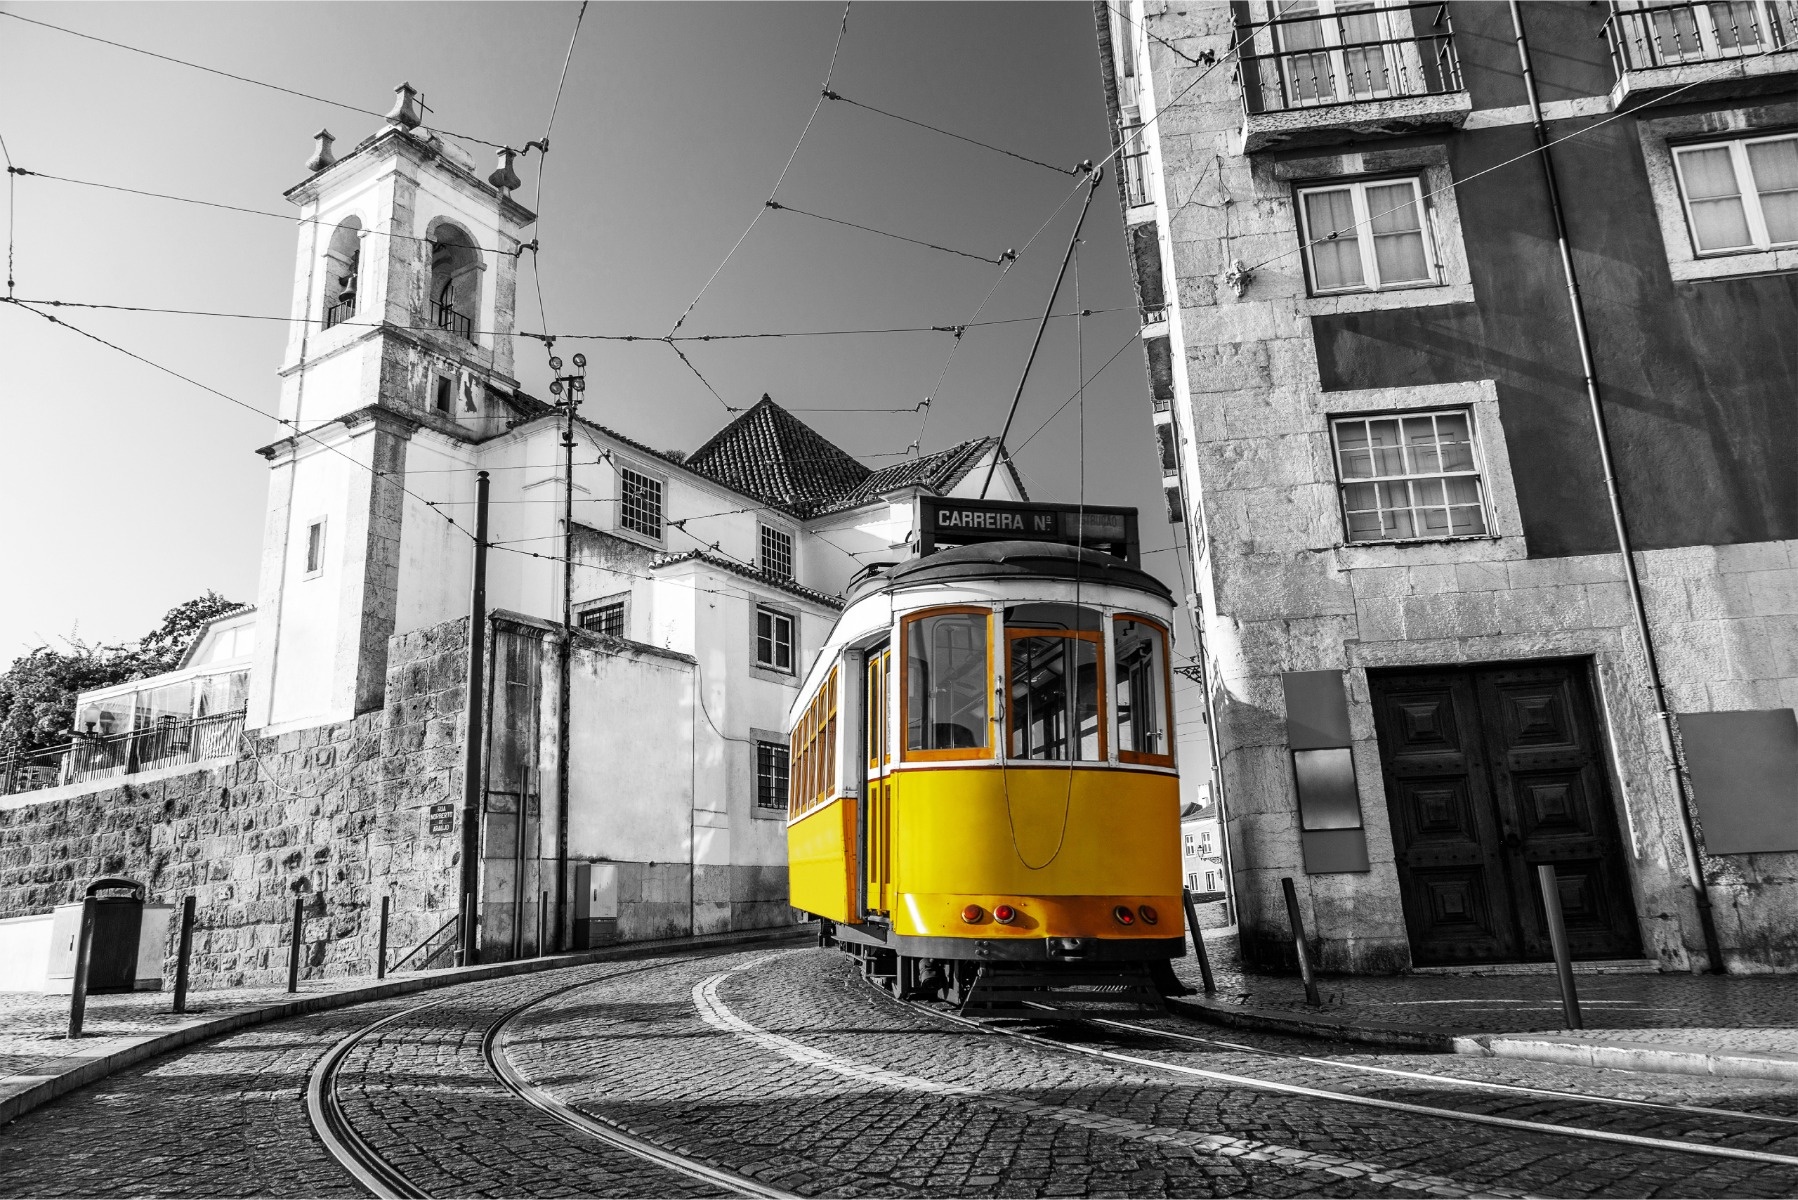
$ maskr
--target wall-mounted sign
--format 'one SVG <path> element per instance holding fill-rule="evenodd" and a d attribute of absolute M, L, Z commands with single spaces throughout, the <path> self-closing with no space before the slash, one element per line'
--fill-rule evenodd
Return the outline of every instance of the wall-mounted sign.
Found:
<path fill-rule="evenodd" d="M 1136 509 L 1127 507 L 1062 505 L 960 499 L 944 497 L 920 497 L 919 554 L 929 554 L 944 546 L 1006 540 L 1042 541 L 1083 546 L 1114 555 L 1136 566 L 1139 558 Z"/>
<path fill-rule="evenodd" d="M 455 805 L 450 803 L 431 804 L 428 816 L 428 833 L 432 835 L 441 835 L 453 833 L 455 820 Z"/>

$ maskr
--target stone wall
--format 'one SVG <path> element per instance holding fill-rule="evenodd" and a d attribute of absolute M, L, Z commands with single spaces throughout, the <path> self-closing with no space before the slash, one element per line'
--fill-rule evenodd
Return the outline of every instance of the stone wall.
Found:
<path fill-rule="evenodd" d="M 372 974 L 380 894 L 393 894 L 391 952 L 403 952 L 454 913 L 460 825 L 434 836 L 429 831 L 430 805 L 448 803 L 459 814 L 461 779 L 459 754 L 466 620 L 398 637 L 390 645 L 385 708 L 347 721 L 264 738 L 246 737 L 238 759 L 89 791 L 80 785 L 4 798 L 0 808 L 0 917 L 33 913 L 78 900 L 88 879 L 116 873 L 146 882 L 150 899 L 179 907 L 187 894 L 196 896 L 197 914 L 191 977 L 194 988 L 273 984 L 285 978 L 294 900 L 305 900 L 303 978 Z"/>

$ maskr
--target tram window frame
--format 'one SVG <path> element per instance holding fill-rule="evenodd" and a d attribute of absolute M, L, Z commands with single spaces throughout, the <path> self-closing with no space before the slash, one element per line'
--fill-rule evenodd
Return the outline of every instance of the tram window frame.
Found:
<path fill-rule="evenodd" d="M 833 664 L 824 681 L 812 695 L 789 736 L 788 782 L 789 794 L 789 819 L 796 819 L 841 797 L 837 787 L 837 734 L 839 723 L 839 665 Z"/>
<path fill-rule="evenodd" d="M 991 608 L 983 606 L 952 605 L 929 608 L 906 614 L 901 620 L 897 656 L 900 661 L 900 686 L 897 698 L 902 716 L 898 749 L 901 762 L 950 762 L 989 761 L 994 758 L 996 739 L 993 734 L 994 652 L 994 614 Z M 982 616 L 984 652 L 981 725 L 982 741 L 974 747 L 918 748 L 911 745 L 913 722 L 912 663 L 911 642 L 914 625 L 927 619 L 954 615 Z"/>
<path fill-rule="evenodd" d="M 1119 728 L 1117 760 L 1121 764 L 1153 766 L 1171 768 L 1175 765 L 1174 746 L 1175 740 L 1171 677 L 1171 641 L 1166 624 L 1146 614 L 1119 611 L 1112 614 L 1111 636 L 1114 652 L 1120 623 L 1131 622 L 1146 626 L 1159 633 L 1161 650 L 1162 708 L 1160 725 L 1169 750 L 1164 756 L 1125 748 L 1123 730 Z M 1113 699 L 1121 723 L 1122 701 Z M 1113 677 L 1110 690 L 1116 695 L 1119 681 Z M 1121 663 L 1121 655 L 1116 660 Z"/>
<path fill-rule="evenodd" d="M 1025 625 L 1005 627 L 1005 754 L 1007 763 L 1036 763 L 1060 765 L 1102 765 L 1109 762 L 1109 730 L 1107 657 L 1102 614 L 1090 609 L 1094 623 L 1094 629 L 1070 629 Z M 1047 758 L 1015 754 L 1014 748 L 1018 727 L 1016 723 L 1020 708 L 1016 701 L 1013 673 L 1015 641 L 1029 638 L 1058 638 L 1093 645 L 1095 722 L 1094 729 L 1097 739 L 1097 756 Z M 1071 740 L 1076 748 L 1082 739 L 1077 729 Z"/>

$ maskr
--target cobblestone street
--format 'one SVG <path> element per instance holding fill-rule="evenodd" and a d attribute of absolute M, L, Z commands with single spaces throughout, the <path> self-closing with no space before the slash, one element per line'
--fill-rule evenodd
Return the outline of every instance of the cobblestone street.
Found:
<path fill-rule="evenodd" d="M 1229 1030 L 1177 1016 L 968 1022 L 943 1009 L 903 1004 L 864 981 L 847 955 L 775 944 L 589 965 L 481 982 L 276 1023 L 169 1054 L 64 1097 L 0 1130 L 0 1195 L 361 1195 L 353 1170 L 374 1171 L 390 1195 L 794 1195 L 894 1196 L 1253 1195 L 1789 1195 L 1798 1189 L 1798 1084 L 1623 1072 L 1451 1055 L 1405 1054 Z"/>

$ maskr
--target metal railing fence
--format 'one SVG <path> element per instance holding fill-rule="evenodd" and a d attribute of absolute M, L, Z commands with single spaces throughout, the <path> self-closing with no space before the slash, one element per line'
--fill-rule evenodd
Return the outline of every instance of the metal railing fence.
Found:
<path fill-rule="evenodd" d="M 1718 62 L 1798 48 L 1798 0 L 1732 0 L 1728 2 L 1657 3 L 1626 7 L 1615 2 L 1603 29 L 1619 79 L 1625 72 L 1691 63 Z"/>
<path fill-rule="evenodd" d="M 438 327 L 466 340 L 472 340 L 472 318 L 448 305 L 433 301 L 431 306 L 433 323 Z"/>
<path fill-rule="evenodd" d="M 136 773 L 158 768 L 236 756 L 244 724 L 245 710 L 240 709 L 185 720 L 167 716 L 142 729 L 111 735 L 79 736 L 67 744 L 30 751 L 0 759 L 0 794 L 12 794 Z"/>
<path fill-rule="evenodd" d="M 1253 114 L 1290 111 L 1459 92 L 1465 90 L 1447 3 L 1437 0 L 1257 22 L 1237 29 L 1236 36 L 1243 46 L 1236 72 L 1246 112 Z"/>

